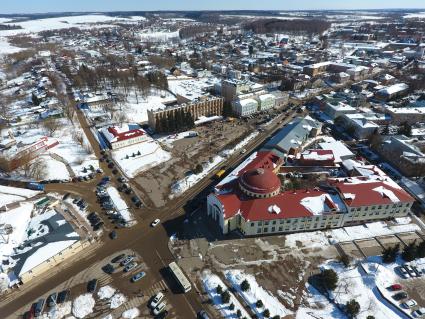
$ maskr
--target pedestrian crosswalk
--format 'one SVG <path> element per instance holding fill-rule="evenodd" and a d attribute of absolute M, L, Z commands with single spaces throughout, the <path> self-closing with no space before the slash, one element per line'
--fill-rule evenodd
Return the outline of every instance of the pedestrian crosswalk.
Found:
<path fill-rule="evenodd" d="M 141 293 L 149 298 L 159 292 L 168 290 L 168 288 L 164 280 L 161 280 L 152 285 L 147 289 L 143 290 Z"/>

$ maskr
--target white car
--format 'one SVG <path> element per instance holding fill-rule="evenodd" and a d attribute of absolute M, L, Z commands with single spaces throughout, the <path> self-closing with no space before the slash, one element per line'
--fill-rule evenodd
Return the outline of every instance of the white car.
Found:
<path fill-rule="evenodd" d="M 403 306 L 405 308 L 411 308 L 417 305 L 417 302 L 415 300 L 411 299 L 408 300 L 400 305 Z"/>
<path fill-rule="evenodd" d="M 418 309 L 412 312 L 412 316 L 415 318 L 421 318 L 425 317 L 425 308 L 422 308 Z"/>
<path fill-rule="evenodd" d="M 157 226 L 160 222 L 160 219 L 155 219 L 151 224 L 152 228 L 153 227 Z"/>
<path fill-rule="evenodd" d="M 153 313 L 155 316 L 158 315 L 165 310 L 166 306 L 165 302 L 161 302 L 160 304 L 156 306 L 153 310 Z"/>
<path fill-rule="evenodd" d="M 151 302 L 150 303 L 150 307 L 153 308 L 157 307 L 160 302 L 161 302 L 164 297 L 163 293 L 159 292 L 153 297 L 153 298 Z"/>

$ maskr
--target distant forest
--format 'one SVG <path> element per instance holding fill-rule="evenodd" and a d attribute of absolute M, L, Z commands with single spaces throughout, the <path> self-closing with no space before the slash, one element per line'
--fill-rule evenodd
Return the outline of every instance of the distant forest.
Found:
<path fill-rule="evenodd" d="M 312 34 L 319 34 L 330 28 L 331 23 L 323 20 L 313 19 L 305 19 L 287 20 L 275 19 L 261 19 L 250 22 L 244 23 L 244 30 L 252 31 L 259 34 L 263 33 L 284 32 L 296 32 Z"/>
<path fill-rule="evenodd" d="M 7 30 L 22 29 L 22 27 L 18 25 L 1 24 L 0 24 L 0 30 Z"/>

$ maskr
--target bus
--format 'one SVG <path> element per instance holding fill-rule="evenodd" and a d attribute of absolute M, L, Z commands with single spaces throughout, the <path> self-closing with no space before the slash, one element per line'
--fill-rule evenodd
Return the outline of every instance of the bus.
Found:
<path fill-rule="evenodd" d="M 177 264 L 176 262 L 173 262 L 169 264 L 169 268 L 173 276 L 181 287 L 185 293 L 191 290 L 191 284 L 180 268 Z"/>

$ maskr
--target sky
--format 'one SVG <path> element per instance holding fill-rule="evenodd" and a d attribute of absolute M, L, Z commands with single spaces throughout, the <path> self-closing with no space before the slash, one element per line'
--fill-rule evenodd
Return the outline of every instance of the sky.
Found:
<path fill-rule="evenodd" d="M 138 10 L 142 11 L 155 10 L 249 10 L 253 9 L 268 10 L 309 10 L 332 9 L 379 9 L 396 8 L 425 8 L 425 0 L 417 0 L 336 0 L 255 0 L 0 0 L 0 13 L 29 13 L 93 11 L 123 11 Z"/>

